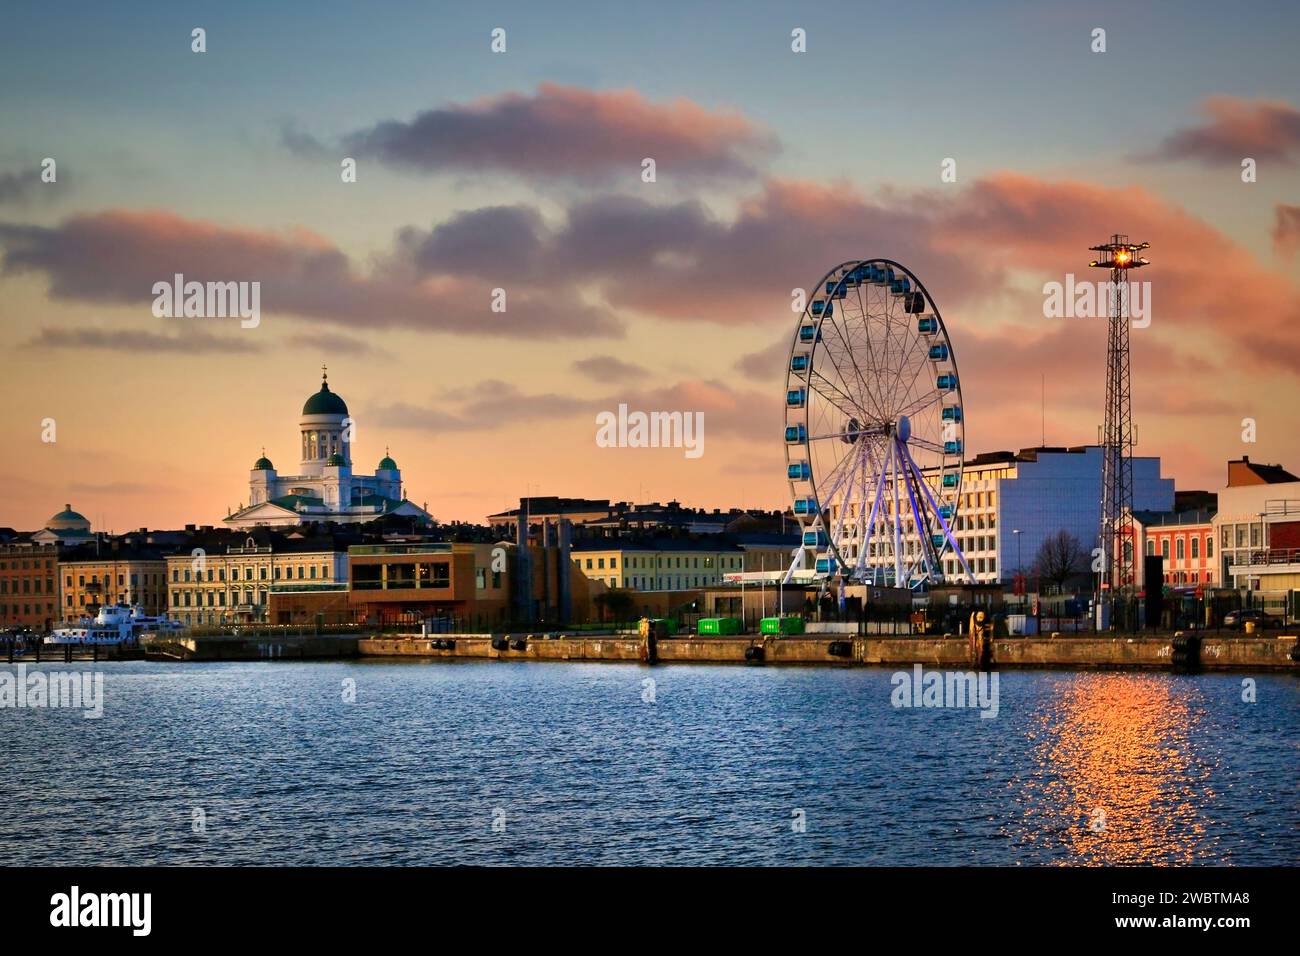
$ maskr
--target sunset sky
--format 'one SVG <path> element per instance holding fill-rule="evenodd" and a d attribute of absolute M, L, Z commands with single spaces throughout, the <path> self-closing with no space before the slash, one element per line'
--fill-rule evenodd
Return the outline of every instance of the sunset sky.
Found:
<path fill-rule="evenodd" d="M 48 4 L 14 2 L 0 31 L 0 314 L 4 335 L 0 525 L 32 530 L 69 501 L 102 529 L 215 523 L 248 499 L 248 471 L 263 449 L 284 475 L 297 471 L 299 413 L 325 365 L 356 420 L 354 467 L 367 474 L 388 447 L 413 498 L 440 519 L 480 520 L 528 493 L 679 501 L 696 507 L 786 506 L 781 401 L 794 287 L 809 287 L 836 262 L 886 256 L 912 268 L 937 300 L 961 367 L 970 453 L 1039 444 L 1041 375 L 1045 375 L 1047 444 L 1094 443 L 1103 408 L 1105 321 L 1043 318 L 1043 283 L 1090 275 L 1088 249 L 1118 231 L 1151 244 L 1152 325 L 1132 332 L 1138 453 L 1159 456 L 1180 489 L 1221 487 L 1229 457 L 1300 465 L 1300 73 L 1295 64 L 1300 9 L 1294 3 L 890 4 L 659 3 L 647 4 L 73 4 L 57 19 Z M 187 279 L 261 282 L 261 325 L 245 330 L 237 319 L 155 318 L 151 287 L 180 271 Z M 705 412 L 705 451 L 597 448 L 595 415 L 618 407 Z M 57 183 L 40 182 L 43 158 L 57 160 Z M 357 183 L 341 181 L 342 158 L 357 159 Z M 1257 443 L 1242 443 L 1242 418 L 1257 420 Z M 791 52 L 792 29 L 807 30 L 807 53 Z M 940 163 L 956 159 L 957 183 L 940 182 Z M 489 309 L 496 287 L 507 289 L 508 312 Z M 642 158 L 656 159 L 657 182 L 642 182 Z M 1090 51 L 1094 27 L 1106 29 L 1106 53 Z M 193 28 L 206 29 L 206 53 L 191 52 Z M 1257 160 L 1258 181 L 1242 182 L 1244 157 Z M 506 53 L 489 49 L 495 27 L 506 30 Z M 41 440 L 45 418 L 56 420 L 57 442 Z"/>

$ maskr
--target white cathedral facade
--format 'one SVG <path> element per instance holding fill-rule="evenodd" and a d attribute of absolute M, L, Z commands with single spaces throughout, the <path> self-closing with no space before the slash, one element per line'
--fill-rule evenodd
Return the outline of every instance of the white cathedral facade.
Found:
<path fill-rule="evenodd" d="M 320 390 L 307 399 L 300 419 L 301 459 L 297 475 L 280 475 L 266 455 L 258 459 L 250 473 L 249 502 L 223 519 L 225 526 L 236 529 L 250 529 L 258 526 L 285 527 L 312 521 L 360 523 L 391 514 L 432 522 L 432 518 L 426 510 L 405 499 L 399 466 L 386 454 L 378 464 L 374 475 L 353 474 L 351 452 L 352 421 L 343 398 L 330 390 L 324 369 Z"/>

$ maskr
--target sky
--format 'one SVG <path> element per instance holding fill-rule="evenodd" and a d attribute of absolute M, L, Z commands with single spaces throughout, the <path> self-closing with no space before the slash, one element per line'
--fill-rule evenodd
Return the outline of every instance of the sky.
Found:
<path fill-rule="evenodd" d="M 529 494 L 668 501 L 709 508 L 786 506 L 781 404 L 787 348 L 797 322 L 790 296 L 845 259 L 892 257 L 920 277 L 942 314 L 962 375 L 969 452 L 1095 442 L 1104 399 L 1105 320 L 1044 317 L 1044 283 L 1090 279 L 1088 248 L 1117 231 L 1150 243 L 1151 324 L 1132 331 L 1134 411 L 1141 455 L 1157 455 L 1180 489 L 1221 487 L 1230 457 L 1300 466 L 1300 73 L 1294 66 L 1300 11 L 1294 4 L 800 3 L 511 4 L 357 3 L 61 5 L 12 2 L 0 36 L 0 319 L 4 334 L 0 525 L 32 530 L 68 501 L 106 530 L 216 522 L 248 500 L 248 471 L 263 449 L 284 475 L 297 471 L 299 411 L 325 366 L 355 419 L 354 468 L 368 473 L 387 449 L 401 466 L 409 497 L 441 519 L 478 521 Z M 632 409 L 704 412 L 706 451 L 599 447 L 595 416 L 625 403 Z M 261 319 L 155 317 L 152 285 L 179 272 L 194 280 L 261 282 Z M 356 182 L 343 182 L 343 159 L 356 160 Z M 490 309 L 496 288 L 506 290 L 506 312 Z M 44 159 L 55 159 L 56 181 L 41 181 Z M 193 52 L 193 29 L 205 30 L 206 52 Z M 1243 182 L 1242 159 L 1255 160 L 1255 181 Z"/>

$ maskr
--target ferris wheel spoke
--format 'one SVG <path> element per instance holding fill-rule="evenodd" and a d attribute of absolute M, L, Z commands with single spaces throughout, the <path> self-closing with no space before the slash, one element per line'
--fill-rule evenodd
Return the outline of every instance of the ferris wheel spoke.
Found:
<path fill-rule="evenodd" d="M 942 403 L 944 395 L 943 392 L 933 390 L 923 395 L 907 406 L 900 410 L 899 415 L 903 415 L 912 416 L 936 404 Z"/>
<path fill-rule="evenodd" d="M 808 386 L 829 403 L 833 405 L 849 418 L 853 418 L 864 415 L 863 411 L 853 398 L 815 370 L 809 375 Z"/>
<path fill-rule="evenodd" d="M 914 435 L 909 439 L 909 443 L 938 453 L 942 455 L 946 454 L 942 445 Z"/>
<path fill-rule="evenodd" d="M 845 330 L 840 323 L 832 321 L 832 326 L 840 340 L 845 347 L 845 351 L 848 355 L 858 386 L 862 389 L 862 393 L 865 397 L 871 394 L 857 362 L 852 361 L 852 346 L 845 336 Z M 838 363 L 834 363 L 837 372 L 846 385 L 850 385 Z"/>

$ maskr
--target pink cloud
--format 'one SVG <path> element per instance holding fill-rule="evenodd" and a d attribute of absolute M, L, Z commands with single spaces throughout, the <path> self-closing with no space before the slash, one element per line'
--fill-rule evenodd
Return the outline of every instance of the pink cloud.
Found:
<path fill-rule="evenodd" d="M 509 93 L 422 112 L 409 121 L 387 120 L 345 136 L 340 147 L 349 154 L 373 156 L 385 163 L 426 172 L 502 170 L 530 179 L 569 179 L 586 182 L 624 179 L 639 183 L 643 158 L 654 158 L 660 177 L 750 177 L 758 164 L 778 149 L 776 139 L 736 111 L 710 110 L 683 97 L 655 104 L 633 90 L 595 91 L 543 82 L 533 94 Z M 285 143 L 300 152 L 318 153 L 319 145 L 294 130 Z"/>
<path fill-rule="evenodd" d="M 1290 166 L 1300 160 L 1300 110 L 1283 100 L 1254 100 L 1224 95 L 1209 96 L 1202 102 L 1202 110 L 1209 118 L 1201 125 L 1177 131 L 1166 137 L 1155 151 L 1141 158 L 1148 159 L 1196 160 L 1209 165 L 1240 162 L 1243 158 L 1272 159 Z"/>

